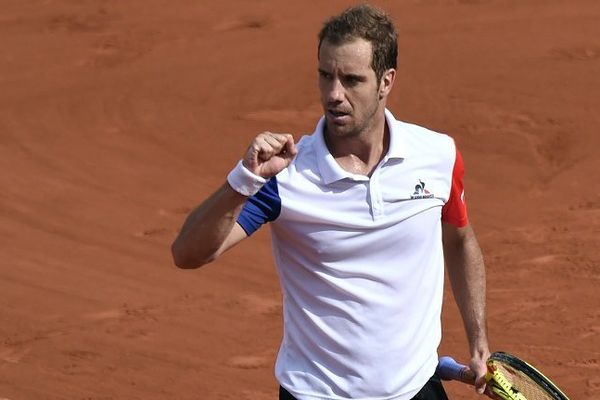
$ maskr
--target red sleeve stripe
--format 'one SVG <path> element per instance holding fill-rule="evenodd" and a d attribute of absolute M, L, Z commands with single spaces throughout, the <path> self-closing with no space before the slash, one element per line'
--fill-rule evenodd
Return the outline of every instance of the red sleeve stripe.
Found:
<path fill-rule="evenodd" d="M 468 224 L 468 220 L 466 204 L 464 198 L 464 187 L 463 183 L 464 169 L 464 165 L 462 157 L 457 148 L 452 175 L 452 181 L 451 188 L 448 200 L 442 209 L 442 221 L 453 225 L 460 228 L 465 226 Z"/>

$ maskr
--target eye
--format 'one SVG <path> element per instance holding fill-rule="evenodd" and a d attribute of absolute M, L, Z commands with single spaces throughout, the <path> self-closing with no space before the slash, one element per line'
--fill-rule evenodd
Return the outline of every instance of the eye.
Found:
<path fill-rule="evenodd" d="M 360 81 L 358 77 L 353 76 L 349 76 L 344 78 L 345 83 L 349 86 L 354 86 L 361 82 Z"/>
<path fill-rule="evenodd" d="M 332 74 L 329 73 L 325 71 L 321 70 L 318 70 L 320 78 L 322 78 L 328 80 L 332 79 Z"/>
<path fill-rule="evenodd" d="M 353 87 L 358 85 L 363 82 L 365 82 L 365 78 L 359 75 L 354 75 L 350 74 L 352 75 L 347 75 L 343 77 L 343 84 L 347 87 Z"/>

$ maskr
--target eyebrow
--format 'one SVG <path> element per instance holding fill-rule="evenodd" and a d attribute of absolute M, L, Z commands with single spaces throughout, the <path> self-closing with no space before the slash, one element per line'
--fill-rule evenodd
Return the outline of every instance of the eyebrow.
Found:
<path fill-rule="evenodd" d="M 360 81 L 364 81 L 366 80 L 366 76 L 364 75 L 351 73 L 345 74 L 341 73 L 342 78 L 349 79 L 347 78 L 354 79 Z M 318 68 L 318 72 L 322 74 L 332 74 L 332 73 L 321 68 Z"/>
<path fill-rule="evenodd" d="M 366 76 L 358 74 L 354 74 L 350 73 L 351 74 L 343 74 L 341 75 L 345 78 L 348 78 L 360 81 L 362 81 L 366 80 Z"/>

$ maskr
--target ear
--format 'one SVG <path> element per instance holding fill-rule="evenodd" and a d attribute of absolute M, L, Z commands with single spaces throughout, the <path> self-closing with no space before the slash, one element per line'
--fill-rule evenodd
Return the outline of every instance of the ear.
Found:
<path fill-rule="evenodd" d="M 388 69 L 383 75 L 380 82 L 379 93 L 379 98 L 382 99 L 388 96 L 393 86 L 394 80 L 395 82 L 396 70 L 394 69 Z"/>

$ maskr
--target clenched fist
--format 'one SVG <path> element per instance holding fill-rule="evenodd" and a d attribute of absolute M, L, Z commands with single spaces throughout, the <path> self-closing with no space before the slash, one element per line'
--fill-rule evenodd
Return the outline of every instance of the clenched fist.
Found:
<path fill-rule="evenodd" d="M 248 148 L 242 160 L 244 166 L 254 174 L 267 179 L 277 174 L 288 166 L 297 153 L 297 150 L 292 135 L 279 133 L 263 132 L 254 139 Z"/>

